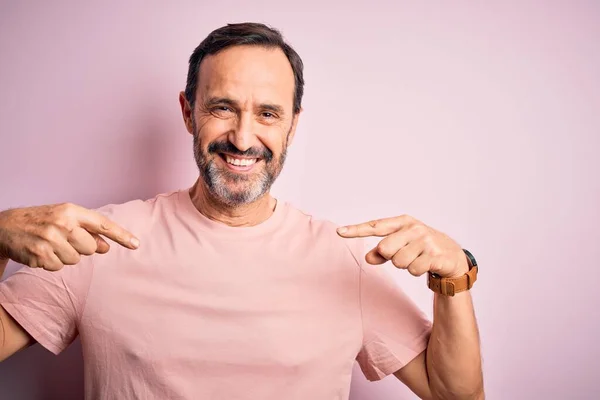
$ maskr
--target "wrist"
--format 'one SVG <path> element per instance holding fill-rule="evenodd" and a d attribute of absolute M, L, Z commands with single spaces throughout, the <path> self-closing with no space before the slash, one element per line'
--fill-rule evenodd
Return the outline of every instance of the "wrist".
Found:
<path fill-rule="evenodd" d="M 452 279 L 459 278 L 463 276 L 469 272 L 470 268 L 468 265 L 466 268 L 460 268 L 458 271 L 447 276 L 441 276 L 448 279 Z"/>
<path fill-rule="evenodd" d="M 445 277 L 451 279 L 459 278 L 469 273 L 469 272 L 474 265 L 476 265 L 476 261 L 474 261 L 474 258 L 471 253 L 463 249 L 462 252 L 464 259 L 459 268 L 458 271 Z"/>
<path fill-rule="evenodd" d="M 478 267 L 477 262 L 471 253 L 468 250 L 462 249 L 466 257 L 464 264 L 459 267 L 458 270 L 450 274 L 442 276 L 431 272 L 428 275 L 428 281 L 427 286 L 436 293 L 449 296 L 453 296 L 457 293 L 471 289 L 471 288 L 477 279 Z"/>
<path fill-rule="evenodd" d="M 469 272 L 471 268 L 471 265 L 467 262 L 465 262 L 464 265 L 459 266 L 456 270 L 446 274 L 434 273 L 432 274 L 435 276 L 439 278 L 452 279 L 460 278 Z"/>

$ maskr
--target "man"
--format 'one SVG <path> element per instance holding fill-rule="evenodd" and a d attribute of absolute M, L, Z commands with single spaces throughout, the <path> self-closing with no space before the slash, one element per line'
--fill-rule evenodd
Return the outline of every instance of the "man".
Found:
<path fill-rule="evenodd" d="M 260 24 L 246 23 L 225 26 L 212 32 L 195 50 L 190 59 L 187 87 L 179 96 L 185 126 L 194 139 L 194 155 L 201 174 L 192 188 L 91 211 L 71 204 L 14 209 L 0 213 L 0 257 L 4 268 L 8 259 L 27 265 L 0 285 L 0 361 L 36 342 L 57 355 L 79 335 L 84 354 L 86 399 L 347 399 L 353 365 L 356 360 L 367 378 L 374 381 L 393 373 L 421 398 L 474 399 L 484 398 L 477 326 L 469 292 L 478 271 L 474 259 L 451 238 L 406 215 L 345 227 L 316 219 L 271 196 L 268 191 L 282 169 L 288 147 L 292 143 L 302 109 L 303 67 L 301 59 L 276 30 Z M 378 266 L 388 261 L 416 276 L 429 274 L 429 286 L 435 293 L 433 325 Z M 364 256 L 361 237 L 382 236 L 380 244 Z M 110 249 L 106 237 L 120 244 Z"/>

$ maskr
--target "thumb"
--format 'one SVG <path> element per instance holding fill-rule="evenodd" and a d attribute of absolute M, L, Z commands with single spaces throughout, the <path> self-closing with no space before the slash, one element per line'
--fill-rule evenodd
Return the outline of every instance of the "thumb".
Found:
<path fill-rule="evenodd" d="M 92 233 L 91 235 L 93 236 L 96 241 L 97 247 L 96 253 L 100 254 L 104 254 L 108 252 L 110 248 L 110 245 L 100 236 L 98 234 Z"/>
<path fill-rule="evenodd" d="M 366 260 L 368 264 L 377 265 L 383 264 L 389 260 L 386 259 L 378 253 L 377 248 L 374 248 L 368 252 L 365 257 L 365 261 Z"/>

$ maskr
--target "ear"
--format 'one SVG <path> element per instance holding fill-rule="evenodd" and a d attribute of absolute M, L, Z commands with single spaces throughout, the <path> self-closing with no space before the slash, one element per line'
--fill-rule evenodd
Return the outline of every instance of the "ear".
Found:
<path fill-rule="evenodd" d="M 181 108 L 182 114 L 187 131 L 191 134 L 193 134 L 192 111 L 191 107 L 185 95 L 185 92 L 181 91 L 179 95 L 179 100 Z"/>
<path fill-rule="evenodd" d="M 301 112 L 302 113 L 303 109 L 302 108 L 293 116 L 292 125 L 287 137 L 287 148 L 288 146 L 289 148 L 293 141 L 298 123 Z"/>

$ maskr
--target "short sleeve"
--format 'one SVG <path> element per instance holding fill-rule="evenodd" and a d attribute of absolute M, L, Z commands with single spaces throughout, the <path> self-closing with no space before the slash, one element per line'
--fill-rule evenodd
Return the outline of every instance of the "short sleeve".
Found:
<path fill-rule="evenodd" d="M 374 266 L 361 261 L 360 278 L 360 298 L 363 326 L 363 342 L 362 347 L 357 357 L 357 361 L 365 377 L 371 381 L 379 380 L 399 370 L 427 348 L 432 324 L 425 315 L 393 279 L 390 273 L 380 266 Z"/>
<path fill-rule="evenodd" d="M 24 267 L 19 270 L 0 283 L 0 305 L 39 343 L 54 354 L 58 354 L 67 348 L 78 335 L 78 325 L 85 303 L 92 275 L 92 257 L 83 257 L 81 262 L 74 266 L 66 266 L 58 271 L 49 271 Z"/>

